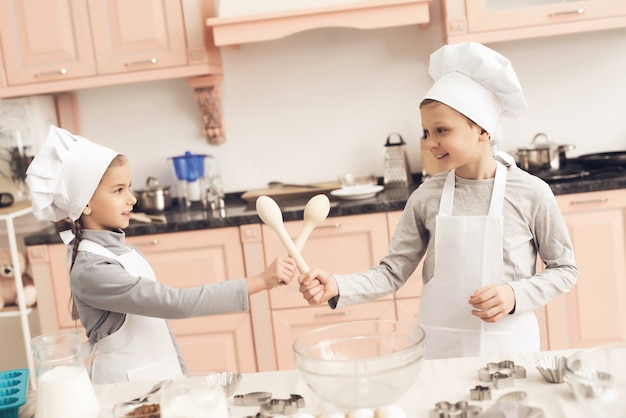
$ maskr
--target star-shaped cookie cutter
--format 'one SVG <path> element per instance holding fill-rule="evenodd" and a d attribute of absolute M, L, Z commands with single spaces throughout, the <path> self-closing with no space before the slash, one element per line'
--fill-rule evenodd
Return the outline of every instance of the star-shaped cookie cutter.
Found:
<path fill-rule="evenodd" d="M 482 408 L 474 405 L 470 405 L 468 401 L 459 401 L 455 403 L 451 403 L 446 401 L 442 401 L 435 404 L 435 408 L 430 410 L 429 414 L 429 418 L 475 418 L 482 412 Z"/>
<path fill-rule="evenodd" d="M 487 363 L 486 367 L 479 369 L 478 374 L 479 380 L 482 382 L 493 382 L 495 387 L 498 389 L 513 387 L 514 379 L 526 378 L 526 371 L 523 366 L 515 365 L 513 361 L 507 360 L 495 363 Z"/>

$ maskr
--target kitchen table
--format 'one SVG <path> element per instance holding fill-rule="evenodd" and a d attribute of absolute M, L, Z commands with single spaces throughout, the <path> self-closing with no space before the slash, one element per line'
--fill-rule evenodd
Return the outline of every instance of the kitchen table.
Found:
<path fill-rule="evenodd" d="M 470 390 L 479 385 L 490 386 L 492 400 L 478 401 L 470 401 L 470 404 L 479 406 L 486 412 L 502 394 L 514 391 L 523 391 L 527 393 L 526 404 L 543 410 L 546 418 L 587 418 L 577 404 L 572 392 L 566 383 L 556 384 L 547 383 L 534 366 L 536 359 L 547 356 L 572 354 L 575 350 L 562 350 L 514 355 L 503 357 L 478 357 L 431 360 L 425 361 L 421 373 L 417 376 L 414 384 L 397 403 L 403 408 L 408 418 L 427 418 L 437 402 L 446 401 L 453 403 L 463 400 L 470 400 Z M 297 369 L 286 371 L 264 372 L 245 374 L 235 394 L 266 391 L 271 393 L 275 399 L 288 399 L 292 393 L 303 396 L 306 405 L 298 411 L 315 415 L 337 411 L 337 409 L 323 402 L 309 389 L 301 378 Z M 155 382 L 97 385 L 95 389 L 102 406 L 101 418 L 112 418 L 112 406 L 119 402 L 132 398 L 147 392 Z M 527 378 L 515 379 L 512 388 L 495 389 L 492 384 L 481 382 L 478 377 L 479 370 L 491 362 L 498 362 L 510 359 L 517 366 L 525 367 Z M 253 416 L 260 411 L 258 407 L 233 406 L 233 396 L 229 400 L 231 418 Z M 30 415 L 20 413 L 20 418 L 30 418 Z"/>

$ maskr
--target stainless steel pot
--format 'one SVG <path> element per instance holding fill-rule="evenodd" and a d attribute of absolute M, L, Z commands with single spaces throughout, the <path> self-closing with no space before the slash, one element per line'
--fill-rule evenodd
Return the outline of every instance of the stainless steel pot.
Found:
<path fill-rule="evenodd" d="M 517 149 L 516 153 L 518 158 L 518 165 L 525 170 L 531 172 L 537 172 L 547 170 L 559 170 L 566 161 L 566 152 L 574 149 L 576 145 L 565 145 L 552 143 L 548 135 L 540 132 L 535 135 L 533 139 L 530 147 Z M 544 143 L 537 143 L 540 138 L 544 138 Z"/>
<path fill-rule="evenodd" d="M 147 188 L 144 190 L 136 190 L 135 193 L 137 200 L 136 208 L 140 211 L 150 213 L 162 212 L 171 208 L 172 203 L 172 199 L 170 191 L 170 186 L 160 186 L 157 179 L 149 176 L 146 182 Z"/>

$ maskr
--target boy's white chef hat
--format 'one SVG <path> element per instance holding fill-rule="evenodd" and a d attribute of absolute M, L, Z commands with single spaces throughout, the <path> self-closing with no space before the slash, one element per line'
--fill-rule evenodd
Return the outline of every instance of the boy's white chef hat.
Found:
<path fill-rule="evenodd" d="M 429 73 L 435 82 L 424 98 L 438 100 L 453 108 L 473 121 L 489 133 L 494 134 L 501 116 L 517 117 L 527 106 L 520 83 L 509 60 L 495 51 L 479 43 L 473 42 L 466 42 L 457 44 L 445 45 L 430 55 Z"/>
<path fill-rule="evenodd" d="M 34 214 L 37 219 L 41 220 L 58 221 L 69 217 L 73 221 L 79 218 L 91 198 L 110 163 L 119 154 L 106 147 L 94 143 L 82 137 L 74 135 L 67 131 L 52 125 L 48 132 L 47 137 L 41 149 L 28 167 L 26 181 L 28 185 Z"/>

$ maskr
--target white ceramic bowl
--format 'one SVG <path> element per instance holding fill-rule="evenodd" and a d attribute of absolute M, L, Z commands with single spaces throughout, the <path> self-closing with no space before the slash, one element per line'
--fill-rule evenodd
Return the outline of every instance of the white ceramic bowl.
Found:
<path fill-rule="evenodd" d="M 425 334 L 421 327 L 412 323 L 384 320 L 368 320 L 343 323 L 329 326 L 312 331 L 298 338 L 293 345 L 295 363 L 306 383 L 323 400 L 336 407 L 352 410 L 359 408 L 372 408 L 392 404 L 400 398 L 416 380 L 423 364 L 425 344 Z"/>
<path fill-rule="evenodd" d="M 574 392 L 576 398 L 588 417 L 599 418 L 626 418 L 626 343 L 616 343 L 578 351 L 567 358 L 565 366 L 565 379 Z"/>

